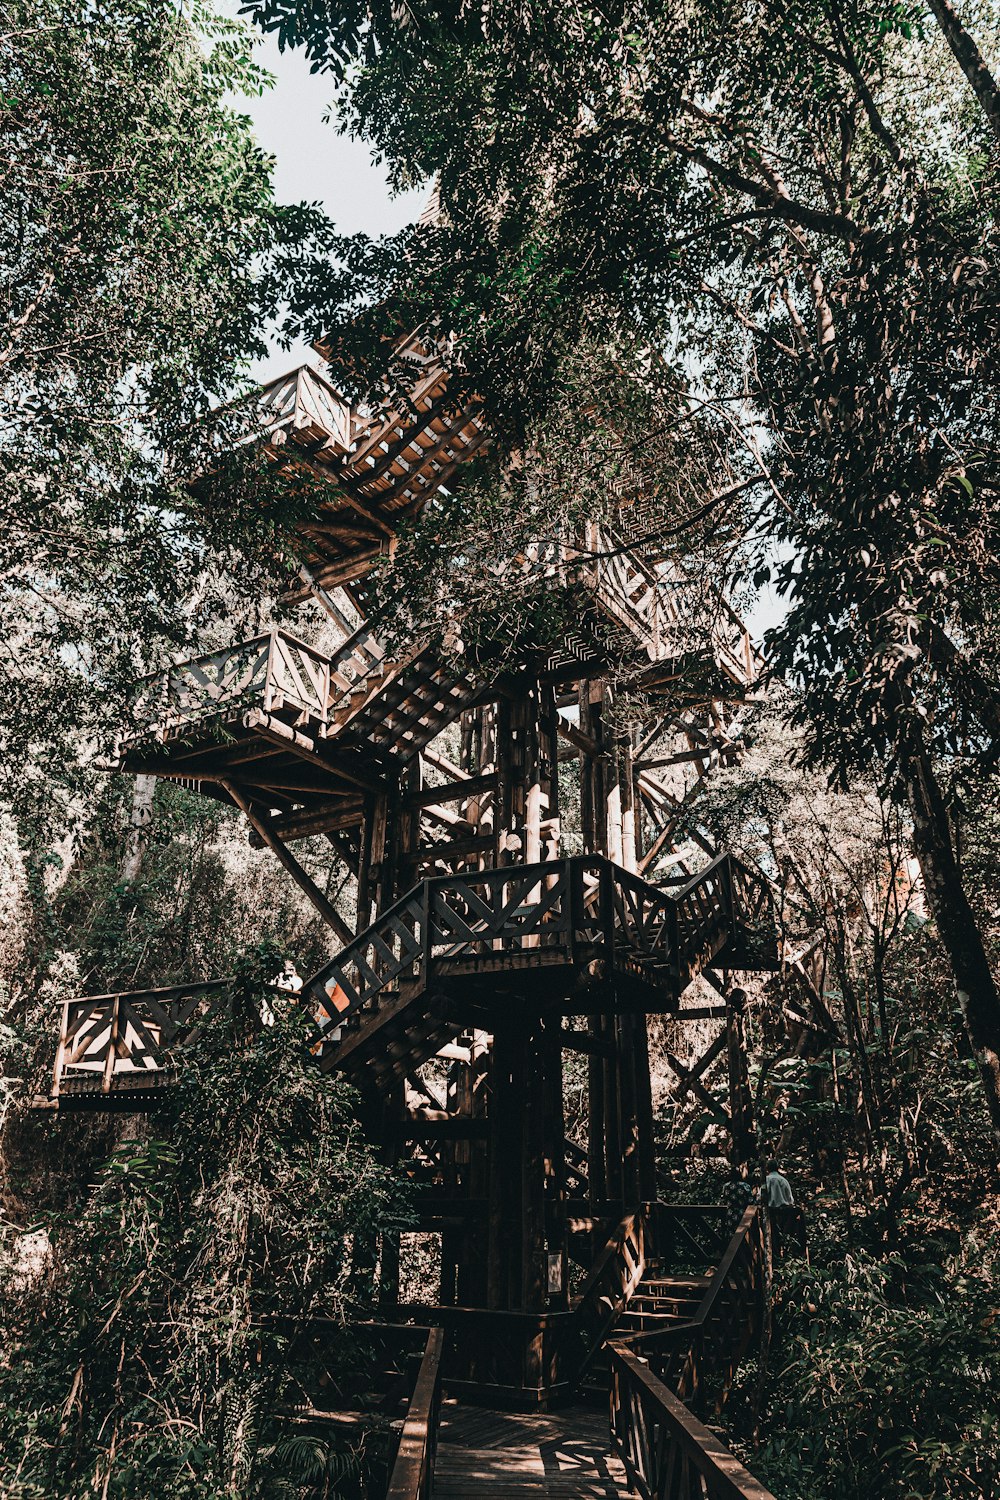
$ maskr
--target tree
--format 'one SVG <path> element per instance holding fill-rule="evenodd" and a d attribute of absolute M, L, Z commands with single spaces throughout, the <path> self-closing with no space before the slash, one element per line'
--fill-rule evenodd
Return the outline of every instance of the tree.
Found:
<path fill-rule="evenodd" d="M 232 612 L 224 571 L 241 542 L 245 560 L 271 551 L 266 506 L 236 491 L 226 512 L 194 507 L 183 487 L 197 452 L 196 425 L 212 402 L 238 388 L 275 301 L 266 269 L 283 221 L 271 192 L 270 165 L 227 96 L 262 88 L 267 78 L 251 62 L 243 24 L 218 20 L 201 0 L 180 7 L 165 0 L 36 0 L 0 6 L 0 126 L 5 162 L 0 192 L 0 426 L 4 435 L 0 464 L 5 520 L 0 548 L 1 665 L 5 701 L 0 759 L 0 794 L 34 830 L 53 803 L 64 813 L 96 751 L 107 754 L 126 715 L 126 685 L 205 625 Z"/>
<path fill-rule="evenodd" d="M 305 1044 L 314 1024 L 296 1005 L 283 1009 L 262 982 L 280 963 L 280 954 L 262 945 L 242 960 L 230 1013 L 187 1042 L 183 1073 L 148 1126 L 138 1121 L 105 1161 L 87 1161 L 86 1136 L 69 1121 L 45 1147 L 51 1170 L 63 1145 L 78 1174 L 61 1201 L 33 1213 L 33 1235 L 22 1236 L 6 1221 L 1 1239 L 0 1316 L 6 1354 L 0 1366 L 0 1484 L 11 1497 L 180 1494 L 189 1500 L 301 1494 L 301 1454 L 282 1412 L 321 1400 L 305 1331 L 326 1318 L 325 1368 L 343 1377 L 366 1353 L 344 1323 L 373 1310 L 368 1247 L 377 1234 L 408 1222 L 404 1190 L 362 1138 L 353 1089 L 320 1073 Z M 351 1454 L 313 1437 L 305 1457 L 321 1455 L 330 1478 Z M 368 1389 L 355 1375 L 345 1389 Z M 262 1006 L 273 1024 L 260 1026 Z"/>
<path fill-rule="evenodd" d="M 556 370 L 586 334 L 669 349 L 688 373 L 688 400 L 729 422 L 733 450 L 761 479 L 762 574 L 772 568 L 791 608 L 771 643 L 775 669 L 799 682 L 810 755 L 842 784 L 864 769 L 908 802 L 933 913 L 954 972 L 995 1126 L 1000 1132 L 1000 996 L 958 868 L 940 773 L 941 757 L 993 762 L 1000 744 L 1000 682 L 996 662 L 998 424 L 996 86 L 982 53 L 951 6 L 810 0 L 797 4 L 559 6 L 397 9 L 257 0 L 245 8 L 341 81 L 341 122 L 373 140 L 400 184 L 436 174 L 439 218 L 390 244 L 341 246 L 337 269 L 316 269 L 309 291 L 327 298 L 334 348 L 358 371 L 386 364 L 375 329 L 390 294 L 402 326 L 435 323 L 458 336 L 467 385 L 483 392 L 498 426 L 515 443 L 558 385 Z"/>

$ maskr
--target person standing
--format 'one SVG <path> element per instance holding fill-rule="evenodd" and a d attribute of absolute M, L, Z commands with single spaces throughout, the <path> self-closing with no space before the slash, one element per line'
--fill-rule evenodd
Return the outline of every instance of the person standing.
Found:
<path fill-rule="evenodd" d="M 761 1197 L 769 1212 L 773 1235 L 774 1259 L 779 1262 L 784 1259 L 789 1247 L 793 1245 L 799 1254 L 805 1255 L 804 1235 L 801 1212 L 796 1205 L 791 1185 L 787 1177 L 780 1171 L 779 1164 L 774 1158 L 767 1162 L 767 1173 Z"/>

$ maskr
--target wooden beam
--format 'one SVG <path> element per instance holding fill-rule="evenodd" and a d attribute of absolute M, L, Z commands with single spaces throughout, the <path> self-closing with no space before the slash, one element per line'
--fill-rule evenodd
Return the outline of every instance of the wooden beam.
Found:
<path fill-rule="evenodd" d="M 709 747 L 685 750 L 662 758 L 635 760 L 633 769 L 638 772 L 671 767 L 690 762 L 710 759 L 713 752 Z"/>
<path fill-rule="evenodd" d="M 444 786 L 426 787 L 418 791 L 404 795 L 402 801 L 403 807 L 431 807 L 468 797 L 477 796 L 483 792 L 495 789 L 498 777 L 494 773 L 469 778 Z"/>
<path fill-rule="evenodd" d="M 380 790 L 380 783 L 371 777 L 361 776 L 353 765 L 349 767 L 322 742 L 323 748 L 319 748 L 315 739 L 285 724 L 273 715 L 254 709 L 244 716 L 244 726 L 264 738 L 285 746 L 289 751 L 309 760 L 314 766 L 318 763 L 333 776 L 354 786 L 359 786 L 366 790 Z"/>
<path fill-rule="evenodd" d="M 584 1053 L 590 1056 L 613 1057 L 615 1050 L 611 1042 L 590 1032 L 583 1032 L 570 1029 L 564 1029 L 558 1033 L 558 1039 L 561 1046 L 567 1049 Z"/>
<path fill-rule="evenodd" d="M 585 734 L 574 725 L 560 715 L 557 724 L 557 730 L 559 735 L 568 741 L 578 750 L 587 756 L 594 757 L 598 756 L 600 752 L 597 742 Z"/>
<path fill-rule="evenodd" d="M 359 826 L 363 817 L 363 804 L 359 799 L 349 798 L 337 804 L 323 808 L 293 812 L 272 820 L 271 826 L 274 834 L 284 841 L 314 835 L 328 834 Z M 262 847 L 265 841 L 254 829 L 248 838 L 252 847 Z"/>
<path fill-rule="evenodd" d="M 331 927 L 341 942 L 348 944 L 353 941 L 354 934 L 333 905 L 276 835 L 269 821 L 255 811 L 251 803 L 244 795 L 243 790 L 230 781 L 219 778 L 219 783 L 247 817 L 251 824 L 278 859 L 283 867 Z"/>
<path fill-rule="evenodd" d="M 494 834 L 479 835 L 462 840 L 441 842 L 429 845 L 403 856 L 400 862 L 407 866 L 432 860 L 462 857 L 492 848 L 494 843 Z"/>

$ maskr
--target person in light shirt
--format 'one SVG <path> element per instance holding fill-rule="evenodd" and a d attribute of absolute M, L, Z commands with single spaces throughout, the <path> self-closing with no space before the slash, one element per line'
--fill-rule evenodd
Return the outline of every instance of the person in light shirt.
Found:
<path fill-rule="evenodd" d="M 761 1195 L 762 1200 L 768 1209 L 771 1222 L 775 1260 L 782 1261 L 790 1249 L 801 1255 L 806 1255 L 804 1229 L 801 1212 L 796 1205 L 792 1188 L 788 1178 L 780 1171 L 778 1162 L 772 1158 L 767 1164 L 767 1173 Z"/>

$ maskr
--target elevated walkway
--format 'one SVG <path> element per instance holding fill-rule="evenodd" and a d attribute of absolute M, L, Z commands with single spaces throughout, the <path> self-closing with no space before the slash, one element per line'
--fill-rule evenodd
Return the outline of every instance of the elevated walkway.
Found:
<path fill-rule="evenodd" d="M 694 974 L 710 964 L 739 969 L 770 969 L 779 966 L 770 889 L 762 876 L 723 854 L 686 885 L 669 894 L 600 857 L 585 856 L 423 881 L 311 978 L 296 998 L 313 1008 L 322 1025 L 313 1046 L 323 1068 L 367 1073 L 380 1087 L 399 1082 L 455 1035 L 476 1025 L 488 1028 L 513 1004 L 556 1015 L 671 1011 Z M 228 981 L 220 981 L 77 998 L 65 1001 L 50 1098 L 64 1108 L 148 1109 L 173 1078 L 192 1029 L 228 1002 Z"/>
<path fill-rule="evenodd" d="M 611 1500 L 638 1495 L 628 1479 L 623 1461 L 609 1447 L 607 1415 L 592 1406 L 580 1404 L 545 1413 L 511 1413 L 475 1408 L 446 1399 L 443 1407 L 432 1493 L 436 1500 L 531 1500 Z"/>
<path fill-rule="evenodd" d="M 760 1334 L 765 1314 L 765 1250 L 762 1209 L 750 1206 L 729 1235 L 725 1210 L 704 1206 L 647 1205 L 629 1217 L 601 1255 L 579 1306 L 568 1316 L 561 1341 L 563 1359 L 576 1369 L 558 1406 L 529 1412 L 501 1410 L 481 1386 L 474 1405 L 455 1396 L 469 1351 L 444 1330 L 440 1370 L 444 1391 L 437 1427 L 430 1419 L 414 1437 L 413 1450 L 431 1462 L 411 1464 L 412 1485 L 389 1490 L 390 1500 L 477 1500 L 481 1493 L 503 1500 L 550 1496 L 554 1500 L 618 1500 L 629 1495 L 652 1500 L 774 1500 L 769 1491 L 742 1465 L 708 1423 L 723 1410 L 739 1359 Z M 587 1299 L 605 1318 L 605 1330 L 581 1362 L 580 1323 L 588 1317 Z M 659 1325 L 640 1331 L 626 1331 L 652 1299 L 661 1307 Z M 486 1344 L 491 1314 L 482 1314 L 480 1344 Z M 676 1265 L 704 1265 L 703 1274 L 675 1270 Z"/>

